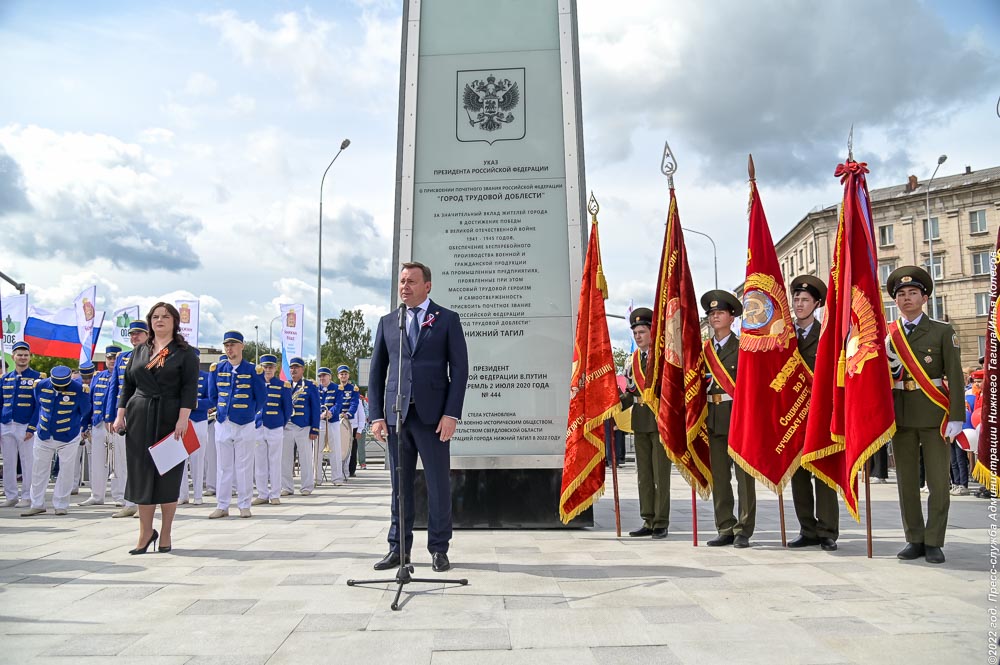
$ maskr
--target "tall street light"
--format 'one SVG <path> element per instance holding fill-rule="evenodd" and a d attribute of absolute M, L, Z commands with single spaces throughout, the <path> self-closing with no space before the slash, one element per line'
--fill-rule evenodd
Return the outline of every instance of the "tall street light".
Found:
<path fill-rule="evenodd" d="M 317 338 L 316 361 L 315 369 L 316 373 L 316 378 L 318 381 L 318 371 L 321 364 L 322 330 L 321 300 L 322 286 L 322 232 L 323 216 L 322 212 L 323 198 L 323 189 L 326 175 L 334 163 L 340 155 L 350 144 L 350 139 L 344 139 L 341 144 L 340 148 L 324 172 L 321 180 L 319 205 L 318 261 L 317 288 Z"/>
<path fill-rule="evenodd" d="M 926 204 L 926 226 L 929 244 L 929 256 L 928 265 L 932 280 L 932 282 L 936 281 L 935 274 L 933 241 L 934 243 L 934 231 L 931 226 L 931 220 L 929 198 L 931 184 L 939 168 L 946 161 L 947 156 L 943 154 L 937 159 L 937 164 L 930 179 L 927 184 L 925 206 Z M 939 294 L 932 292 L 931 303 L 931 318 L 936 319 L 940 318 L 937 309 L 937 298 Z M 942 281 L 944 276 L 942 269 Z"/>
<path fill-rule="evenodd" d="M 256 354 L 255 365 L 259 365 L 260 348 L 259 347 L 259 325 L 254 324 L 255 336 L 255 350 Z"/>
<path fill-rule="evenodd" d="M 716 244 L 710 235 L 693 229 L 681 227 L 683 231 L 698 234 L 708 239 L 711 243 L 713 248 L 714 266 L 715 285 L 715 289 L 718 289 L 718 277 L 717 254 Z"/>
<path fill-rule="evenodd" d="M 273 345 L 273 324 L 281 318 L 281 315 L 279 314 L 272 319 L 269 324 L 269 350 L 273 350 L 275 348 Z"/>

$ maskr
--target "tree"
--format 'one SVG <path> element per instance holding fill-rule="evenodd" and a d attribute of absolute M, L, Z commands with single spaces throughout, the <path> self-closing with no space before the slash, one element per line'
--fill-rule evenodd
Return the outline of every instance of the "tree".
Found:
<path fill-rule="evenodd" d="M 279 365 L 280 365 L 282 356 L 280 350 L 269 347 L 266 343 L 261 342 L 259 345 L 254 341 L 248 341 L 244 346 L 243 357 L 252 363 L 256 362 L 258 350 L 260 355 L 271 354 L 277 356 Z"/>
<path fill-rule="evenodd" d="M 356 362 L 358 358 L 371 356 L 373 351 L 372 340 L 372 330 L 365 324 L 362 310 L 342 310 L 339 317 L 325 320 L 325 330 L 326 340 L 322 346 L 322 356 L 323 365 L 333 370 L 338 366 L 343 364 L 351 368 L 352 375 L 356 374 Z"/>

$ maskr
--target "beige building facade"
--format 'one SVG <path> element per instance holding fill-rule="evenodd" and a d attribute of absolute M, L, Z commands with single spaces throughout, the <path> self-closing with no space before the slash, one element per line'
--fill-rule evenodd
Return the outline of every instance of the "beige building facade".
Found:
<path fill-rule="evenodd" d="M 960 338 L 963 368 L 978 367 L 978 358 L 983 355 L 989 308 L 990 266 L 1000 224 L 1000 166 L 976 171 L 967 167 L 964 173 L 935 178 L 930 188 L 930 224 L 926 221 L 927 183 L 911 175 L 907 183 L 870 191 L 884 309 L 888 321 L 898 317 L 898 310 L 884 289 L 885 280 L 893 269 L 906 265 L 918 265 L 927 269 L 935 280 L 936 318 L 952 323 Z M 811 274 L 828 280 L 837 230 L 839 204 L 811 211 L 776 243 L 776 251 L 786 284 L 798 274 Z M 926 312 L 933 312 L 929 301 Z"/>

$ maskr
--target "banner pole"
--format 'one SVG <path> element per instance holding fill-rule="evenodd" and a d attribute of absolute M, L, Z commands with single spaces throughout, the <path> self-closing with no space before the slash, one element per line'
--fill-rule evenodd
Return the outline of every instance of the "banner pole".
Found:
<path fill-rule="evenodd" d="M 698 547 L 698 528 L 697 505 L 697 498 L 695 489 L 692 485 L 691 491 L 692 511 L 693 547 Z"/>
<path fill-rule="evenodd" d="M 866 527 L 867 555 L 869 559 L 873 558 L 873 542 L 872 537 L 871 514 L 870 483 L 869 464 L 866 463 L 864 471 L 865 497 Z"/>
<path fill-rule="evenodd" d="M 617 537 L 621 538 L 621 522 L 617 466 L 616 451 L 614 439 L 614 433 L 610 421 L 606 421 L 605 432 L 605 443 L 606 449 L 610 448 L 611 453 L 610 457 L 612 474 L 616 532 Z"/>

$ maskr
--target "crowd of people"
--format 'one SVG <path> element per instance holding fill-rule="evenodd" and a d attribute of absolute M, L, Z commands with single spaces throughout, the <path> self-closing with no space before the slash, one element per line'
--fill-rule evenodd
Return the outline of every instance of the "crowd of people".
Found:
<path fill-rule="evenodd" d="M 2 438 L 4 507 L 25 509 L 20 515 L 29 517 L 47 512 L 43 499 L 51 477 L 56 478 L 51 505 L 56 515 L 67 515 L 71 496 L 80 492 L 86 458 L 89 471 L 90 496 L 78 505 L 85 507 L 113 504 L 119 509 L 110 515 L 116 518 L 139 516 L 138 502 L 125 493 L 130 472 L 150 476 L 148 454 L 126 455 L 128 434 L 139 429 L 158 429 L 145 422 L 147 414 L 154 420 L 167 404 L 157 387 L 133 386 L 127 379 L 130 364 L 155 364 L 151 369 L 162 376 L 171 356 L 189 355 L 189 363 L 197 373 L 193 385 L 184 385 L 185 395 L 180 401 L 191 402 L 186 419 L 197 435 L 199 448 L 156 484 L 176 484 L 176 503 L 202 505 L 205 497 L 215 497 L 216 507 L 207 517 L 214 519 L 228 517 L 234 487 L 240 517 L 251 518 L 251 506 L 281 504 L 281 497 L 293 495 L 296 468 L 299 493 L 308 495 L 326 479 L 337 487 L 366 465 L 362 439 L 367 421 L 364 401 L 345 364 L 337 368 L 337 383 L 330 368 L 319 367 L 317 381 L 306 379 L 303 358 L 289 358 L 290 380 L 278 378 L 278 358 L 263 354 L 257 366 L 243 359 L 243 336 L 237 331 L 226 332 L 222 345 L 226 352 L 206 371 L 198 369 L 199 349 L 170 350 L 151 361 L 148 355 L 151 321 L 131 321 L 128 335 L 134 350 L 125 351 L 114 345 L 105 348 L 106 368 L 98 372 L 89 361 L 74 369 L 56 365 L 47 376 L 31 368 L 32 352 L 27 342 L 17 342 L 12 349 L 14 368 L 3 376 L 0 433 Z M 125 403 L 145 400 L 164 403 L 145 404 L 130 418 L 125 414 Z M 142 432 L 146 448 L 164 438 Z M 165 425 L 163 435 L 173 433 L 177 415 Z M 137 351 L 143 355 L 142 361 L 131 359 Z"/>

